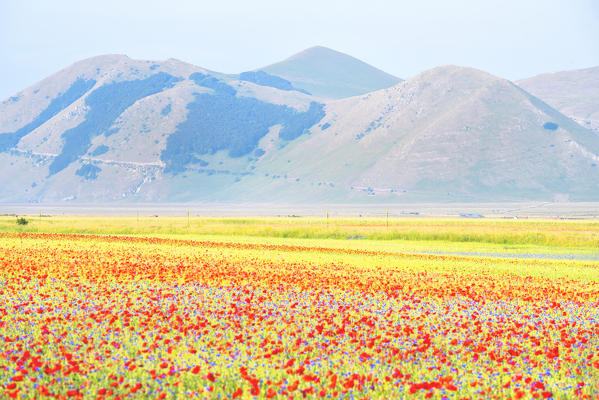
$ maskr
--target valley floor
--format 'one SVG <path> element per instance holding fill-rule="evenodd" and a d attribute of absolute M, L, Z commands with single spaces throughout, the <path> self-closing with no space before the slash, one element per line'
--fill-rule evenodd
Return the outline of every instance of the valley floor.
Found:
<path fill-rule="evenodd" d="M 97 203 L 90 204 L 82 203 L 0 203 L 0 214 L 14 214 L 37 215 L 41 213 L 56 216 L 72 215 L 81 216 L 157 216 L 166 217 L 187 216 L 188 209 L 192 216 L 235 217 L 257 216 L 278 217 L 294 216 L 303 217 L 325 217 L 328 211 L 330 217 L 343 218 L 374 218 L 386 216 L 388 211 L 390 218 L 421 217 L 469 217 L 478 216 L 503 219 L 534 218 L 569 219 L 580 219 L 599 218 L 599 203 L 587 202 L 537 202 L 459 203 L 421 203 L 387 204 L 383 203 L 353 204 L 308 204 L 254 203 Z"/>

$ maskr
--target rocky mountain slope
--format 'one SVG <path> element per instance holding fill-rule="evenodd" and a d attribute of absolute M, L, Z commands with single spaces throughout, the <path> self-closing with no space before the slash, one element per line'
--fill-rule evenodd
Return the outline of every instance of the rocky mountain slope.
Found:
<path fill-rule="evenodd" d="M 358 202 L 412 201 L 593 200 L 599 193 L 599 139 L 596 132 L 586 129 L 513 83 L 473 69 L 451 66 L 439 67 L 389 87 L 357 96 L 328 101 L 313 95 L 296 81 L 261 70 L 229 76 L 171 59 L 159 62 L 133 60 L 116 54 L 80 61 L 4 101 L 0 106 L 0 202 L 101 201 Z"/>
<path fill-rule="evenodd" d="M 599 67 L 585 69 L 548 73 L 517 81 L 519 86 L 536 96 L 542 99 L 550 105 L 584 126 L 599 132 Z"/>

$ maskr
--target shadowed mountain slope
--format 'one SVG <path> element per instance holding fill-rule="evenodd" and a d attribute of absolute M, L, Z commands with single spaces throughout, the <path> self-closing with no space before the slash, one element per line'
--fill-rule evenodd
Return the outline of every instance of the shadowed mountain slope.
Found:
<path fill-rule="evenodd" d="M 0 199 L 36 201 L 69 199 L 114 200 L 136 195 L 151 182 L 158 181 L 167 186 L 172 177 L 189 169 L 208 175 L 218 172 L 238 177 L 260 154 L 259 141 L 277 127 L 274 139 L 280 147 L 304 134 L 324 116 L 324 105 L 306 94 L 297 91 L 289 92 L 213 72 L 172 59 L 158 62 L 129 59 L 125 56 L 107 55 L 81 61 L 28 88 L 0 104 L 0 164 L 9 173 Z M 166 197 L 169 193 L 160 185 L 158 199 Z M 163 173 L 170 174 L 162 180 Z"/>

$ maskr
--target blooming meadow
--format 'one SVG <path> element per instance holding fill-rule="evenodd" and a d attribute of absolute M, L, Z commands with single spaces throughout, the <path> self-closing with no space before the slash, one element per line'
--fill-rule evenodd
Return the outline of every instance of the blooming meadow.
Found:
<path fill-rule="evenodd" d="M 23 233 L 1 233 L 0 238 L 0 398 L 163 399 L 167 398 L 262 399 L 342 398 L 347 399 L 460 398 L 599 398 L 599 266 L 597 262 L 488 258 L 464 256 L 406 254 L 370 249 L 289 245 L 280 240 L 251 243 L 130 236 Z"/>

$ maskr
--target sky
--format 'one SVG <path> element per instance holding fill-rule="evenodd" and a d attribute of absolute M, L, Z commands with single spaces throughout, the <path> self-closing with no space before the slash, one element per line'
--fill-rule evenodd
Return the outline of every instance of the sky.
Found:
<path fill-rule="evenodd" d="M 102 0 L 0 0 L 0 99 L 4 99 L 81 59 L 102 54 L 117 53 L 138 59 L 159 60 L 175 58 L 212 70 L 228 73 L 238 73 L 274 63 L 311 46 L 321 45 L 349 54 L 389 73 L 405 79 L 435 66 L 451 64 L 478 68 L 504 78 L 514 80 L 546 72 L 599 66 L 599 0 L 366 0 L 307 0 L 297 1 L 275 0 L 169 0 Z"/>

